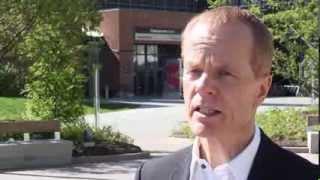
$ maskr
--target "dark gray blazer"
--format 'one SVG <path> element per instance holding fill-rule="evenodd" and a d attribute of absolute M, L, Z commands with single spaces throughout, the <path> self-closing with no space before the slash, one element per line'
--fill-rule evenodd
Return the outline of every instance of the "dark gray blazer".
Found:
<path fill-rule="evenodd" d="M 261 141 L 255 158 L 254 159 L 253 164 L 249 173 L 248 180 L 319 180 L 316 178 L 320 178 L 320 168 L 295 154 L 283 149 L 273 142 L 261 131 Z M 151 160 L 141 165 L 136 174 L 135 180 L 189 180 L 189 169 L 191 161 L 192 146 L 191 146 L 172 154 L 161 158 Z"/>

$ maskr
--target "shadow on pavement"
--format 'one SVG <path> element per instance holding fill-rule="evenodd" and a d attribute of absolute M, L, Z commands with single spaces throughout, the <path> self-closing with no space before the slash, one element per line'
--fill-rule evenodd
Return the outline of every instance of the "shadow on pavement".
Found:
<path fill-rule="evenodd" d="M 100 180 L 115 180 L 115 178 L 111 178 L 107 176 L 125 175 L 129 174 L 133 174 L 137 171 L 135 170 L 146 160 L 142 159 L 132 160 L 114 162 L 94 163 L 89 163 L 72 165 L 67 167 L 51 168 L 23 169 L 25 170 L 13 170 L 1 171 L 0 174 L 7 175 L 16 175 L 21 176 L 38 177 L 56 178 L 69 179 L 77 179 Z"/>

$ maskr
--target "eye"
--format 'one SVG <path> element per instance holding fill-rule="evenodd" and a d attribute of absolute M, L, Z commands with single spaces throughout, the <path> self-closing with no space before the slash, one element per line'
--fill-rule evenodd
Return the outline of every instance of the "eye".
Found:
<path fill-rule="evenodd" d="M 232 76 L 232 74 L 230 72 L 226 71 L 220 71 L 219 74 L 221 76 Z"/>
<path fill-rule="evenodd" d="M 223 71 L 222 70 L 221 75 L 227 76 L 231 76 L 232 74 L 230 72 L 226 71 Z"/>
<path fill-rule="evenodd" d="M 198 79 L 201 75 L 203 71 L 200 69 L 193 69 L 189 70 L 186 70 L 184 74 L 184 76 L 188 78 L 189 79 Z"/>

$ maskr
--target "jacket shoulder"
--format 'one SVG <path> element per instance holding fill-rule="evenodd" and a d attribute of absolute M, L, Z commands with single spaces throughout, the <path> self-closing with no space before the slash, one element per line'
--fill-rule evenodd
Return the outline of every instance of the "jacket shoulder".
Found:
<path fill-rule="evenodd" d="M 320 177 L 320 171 L 319 167 L 318 167 L 307 160 L 292 152 L 279 147 L 279 156 L 278 154 L 279 159 L 277 167 L 288 168 L 282 172 L 286 173 L 288 176 L 292 176 L 292 179 L 297 179 L 297 177 L 305 178 L 310 179 L 315 179 Z"/>
<path fill-rule="evenodd" d="M 307 160 L 292 152 L 284 149 L 270 140 L 264 133 L 261 137 L 261 142 L 257 153 L 252 167 L 250 177 L 258 177 L 261 179 L 273 179 L 276 177 L 279 179 L 288 179 L 292 180 L 305 179 L 316 179 L 316 177 L 320 177 L 320 171 L 317 166 L 311 163 Z M 256 178 L 248 178 L 251 179 L 258 179 Z"/>
<path fill-rule="evenodd" d="M 188 168 L 191 161 L 191 153 L 192 149 L 190 145 L 189 147 L 183 149 L 166 156 L 149 160 L 142 164 L 137 172 L 136 176 L 136 180 L 156 180 L 171 179 L 172 174 L 176 171 L 181 170 L 185 170 L 186 166 Z"/>

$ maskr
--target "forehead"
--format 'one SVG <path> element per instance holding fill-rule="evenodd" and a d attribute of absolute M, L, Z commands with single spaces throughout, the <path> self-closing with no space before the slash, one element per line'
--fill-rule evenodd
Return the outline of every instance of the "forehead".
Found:
<path fill-rule="evenodd" d="M 183 44 L 182 51 L 182 55 L 184 59 L 194 61 L 200 57 L 195 58 L 195 56 L 209 56 L 216 57 L 213 59 L 245 61 L 249 61 L 251 57 L 253 46 L 253 38 L 250 29 L 245 25 L 240 22 L 235 22 L 218 25 L 213 24 L 209 24 L 205 22 L 199 22 L 191 28 L 189 32 L 186 32 Z"/>

